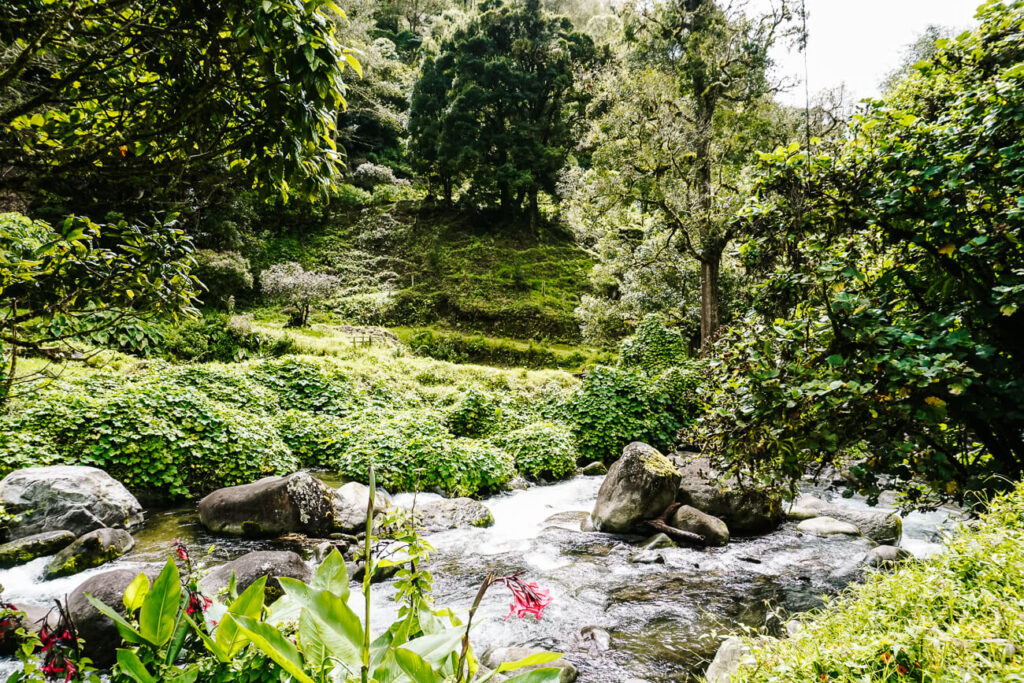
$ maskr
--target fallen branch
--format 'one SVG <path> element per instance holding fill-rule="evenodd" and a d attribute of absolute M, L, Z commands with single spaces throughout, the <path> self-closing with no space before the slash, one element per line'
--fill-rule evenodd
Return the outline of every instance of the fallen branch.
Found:
<path fill-rule="evenodd" d="M 667 521 L 678 508 L 681 507 L 681 503 L 676 502 L 669 506 L 658 518 L 645 521 L 647 525 L 666 535 L 676 542 L 703 547 L 707 545 L 706 538 L 702 535 L 678 529 L 670 525 Z"/>

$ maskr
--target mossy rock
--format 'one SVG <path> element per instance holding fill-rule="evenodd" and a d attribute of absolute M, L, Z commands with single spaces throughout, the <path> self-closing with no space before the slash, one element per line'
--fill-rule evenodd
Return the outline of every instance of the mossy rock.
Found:
<path fill-rule="evenodd" d="M 129 532 L 121 529 L 104 528 L 87 533 L 59 552 L 44 570 L 44 578 L 48 580 L 77 573 L 104 564 L 129 552 L 134 546 L 134 540 Z"/>
<path fill-rule="evenodd" d="M 75 536 L 71 531 L 59 530 L 39 533 L 12 541 L 0 546 L 0 568 L 6 569 L 26 563 L 37 558 L 53 554 L 65 548 L 75 541 Z"/>

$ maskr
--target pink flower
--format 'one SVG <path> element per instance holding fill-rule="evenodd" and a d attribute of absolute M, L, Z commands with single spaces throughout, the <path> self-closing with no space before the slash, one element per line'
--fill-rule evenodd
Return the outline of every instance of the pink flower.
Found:
<path fill-rule="evenodd" d="M 512 593 L 512 600 L 509 613 L 505 618 L 506 620 L 514 614 L 518 618 L 522 618 L 529 614 L 533 614 L 538 620 L 542 618 L 543 609 L 552 602 L 549 590 L 541 589 L 536 583 L 523 581 L 516 575 L 502 579 Z"/>

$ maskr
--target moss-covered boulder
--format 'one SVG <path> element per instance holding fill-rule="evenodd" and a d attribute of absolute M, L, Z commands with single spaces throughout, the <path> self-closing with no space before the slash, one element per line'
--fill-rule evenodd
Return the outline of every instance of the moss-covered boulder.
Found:
<path fill-rule="evenodd" d="M 34 559 L 53 554 L 70 545 L 76 538 L 72 532 L 65 530 L 59 530 L 40 533 L 11 541 L 0 546 L 0 570 L 24 564 Z"/>
<path fill-rule="evenodd" d="M 48 580 L 77 573 L 87 569 L 99 566 L 119 557 L 130 551 L 134 546 L 134 540 L 130 533 L 122 529 L 103 528 L 90 532 L 80 537 L 57 554 L 44 570 L 44 578 Z"/>
<path fill-rule="evenodd" d="M 205 527 L 216 533 L 257 537 L 264 536 L 277 536 L 289 533 L 301 533 L 314 536 L 328 534 L 333 530 L 335 517 L 334 500 L 336 491 L 308 473 L 301 471 L 285 476 L 265 477 L 253 483 L 219 489 L 202 499 L 199 504 L 200 520 Z"/>
<path fill-rule="evenodd" d="M 645 520 L 658 517 L 674 502 L 680 481 L 680 475 L 669 460 L 656 449 L 642 442 L 633 442 L 626 446 L 621 457 L 611 466 L 598 494 L 598 498 L 591 516 L 596 530 L 612 533 L 625 533 L 635 530 L 638 525 Z"/>

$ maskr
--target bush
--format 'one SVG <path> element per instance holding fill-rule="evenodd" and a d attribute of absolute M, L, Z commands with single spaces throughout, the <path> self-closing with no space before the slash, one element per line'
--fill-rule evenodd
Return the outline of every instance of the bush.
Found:
<path fill-rule="evenodd" d="M 446 417 L 446 422 L 450 431 L 457 436 L 466 437 L 478 437 L 483 436 L 490 432 L 501 417 L 501 411 L 493 397 L 486 393 L 477 389 L 470 389 L 460 399 Z"/>
<path fill-rule="evenodd" d="M 235 251 L 218 252 L 210 250 L 200 250 L 196 252 L 196 265 L 193 272 L 208 289 L 208 302 L 222 305 L 242 291 L 251 289 L 254 282 L 249 261 Z"/>
<path fill-rule="evenodd" d="M 294 325 L 302 327 L 306 325 L 311 307 L 327 300 L 336 295 L 341 290 L 341 280 L 335 276 L 314 271 L 307 271 L 295 261 L 271 266 L 260 274 L 260 282 L 263 293 L 269 300 L 281 302 L 297 308 L 298 313 L 294 320 Z"/>
<path fill-rule="evenodd" d="M 366 404 L 366 399 L 354 386 L 351 380 L 332 365 L 294 358 L 286 358 L 278 360 L 263 361 L 252 368 L 252 379 L 278 394 L 281 409 L 286 410 L 299 410 L 317 413 L 324 413 L 340 417 L 348 415 Z"/>
<path fill-rule="evenodd" d="M 296 410 L 289 410 L 278 418 L 278 430 L 281 437 L 291 450 L 303 468 L 337 470 L 342 464 L 344 455 L 351 441 L 347 431 L 348 424 L 342 419 L 327 415 L 317 414 Z"/>
<path fill-rule="evenodd" d="M 395 176 L 393 170 L 387 166 L 367 162 L 360 165 L 356 168 L 353 174 L 353 184 L 359 187 L 371 190 L 379 185 L 395 185 L 398 181 Z"/>
<path fill-rule="evenodd" d="M 53 453 L 63 462 L 99 467 L 134 491 L 175 499 L 194 497 L 219 487 L 247 483 L 271 474 L 284 474 L 296 470 L 298 463 L 278 435 L 270 418 L 220 404 L 195 389 L 183 386 L 154 374 L 140 381 L 126 383 L 109 393 L 91 394 L 85 387 L 70 385 L 49 392 L 33 404 L 6 419 L 5 431 L 20 430 L 49 448 L 40 447 L 39 454 Z"/>
<path fill-rule="evenodd" d="M 566 425 L 552 422 L 535 422 L 493 439 L 494 443 L 500 448 L 511 455 L 520 474 L 531 479 L 549 478 L 554 479 L 562 479 L 572 474 L 576 470 L 577 453 L 572 433 Z"/>
<path fill-rule="evenodd" d="M 342 475 L 364 482 L 368 481 L 368 464 L 373 462 L 378 483 L 387 489 L 407 491 L 422 490 L 440 490 L 449 495 L 471 496 L 502 489 L 516 472 L 511 456 L 483 442 L 452 437 L 441 425 L 435 414 L 427 411 L 404 411 L 388 414 L 364 413 L 351 429 L 349 447 L 341 461 L 339 471 Z"/>
<path fill-rule="evenodd" d="M 1024 486 L 1017 484 L 1013 493 L 997 498 L 975 528 L 962 527 L 943 553 L 927 562 L 903 564 L 896 572 L 871 574 L 864 585 L 855 586 L 817 612 L 802 616 L 800 630 L 787 639 L 753 643 L 753 661 L 735 677 L 745 682 L 806 681 L 999 681 L 1022 680 L 1024 664 L 1017 648 L 1024 638 L 1024 602 L 1021 598 L 1021 587 L 1024 583 Z"/>
<path fill-rule="evenodd" d="M 268 339 L 253 331 L 247 319 L 241 316 L 233 316 L 221 313 L 207 313 L 200 317 L 185 319 L 174 325 L 164 328 L 162 334 L 163 338 L 158 348 L 162 356 L 187 361 L 217 361 L 226 362 L 237 361 L 258 355 L 281 355 L 292 350 L 288 345 L 282 345 L 276 340 Z"/>
<path fill-rule="evenodd" d="M 576 394 L 573 413 L 577 447 L 582 455 L 590 459 L 609 461 L 618 457 L 625 445 L 633 441 L 644 441 L 664 451 L 671 450 L 679 430 L 684 423 L 672 402 L 669 394 L 656 378 L 628 370 L 599 366 L 587 374 Z"/>
<path fill-rule="evenodd" d="M 620 345 L 620 366 L 624 368 L 637 369 L 650 373 L 656 373 L 684 363 L 688 357 L 688 348 L 685 340 L 678 330 L 666 327 L 664 319 L 657 315 L 647 315 L 638 326 L 634 335 Z"/>

